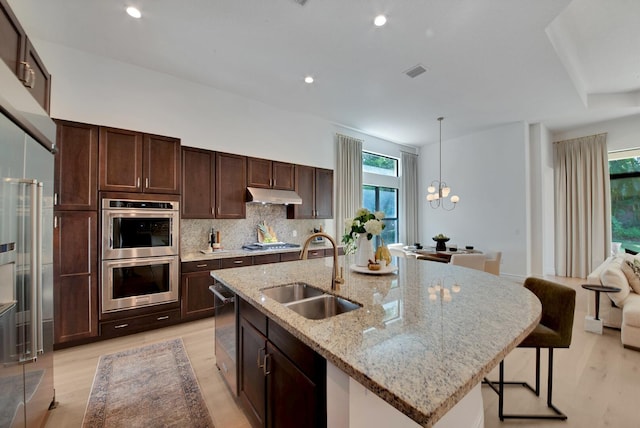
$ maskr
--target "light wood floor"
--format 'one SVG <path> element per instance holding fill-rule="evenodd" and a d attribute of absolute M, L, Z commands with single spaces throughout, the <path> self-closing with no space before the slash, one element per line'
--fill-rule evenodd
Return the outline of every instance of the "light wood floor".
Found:
<path fill-rule="evenodd" d="M 621 344 L 619 331 L 606 329 L 602 336 L 584 331 L 583 326 L 588 299 L 593 299 L 593 293 L 580 288 L 584 279 L 550 278 L 575 288 L 577 292 L 576 309 L 571 349 L 556 350 L 554 357 L 554 403 L 570 417 L 566 422 L 525 421 L 513 420 L 500 422 L 497 416 L 497 395 L 486 386 L 482 388 L 485 408 L 485 428 L 510 427 L 635 428 L 640 426 L 640 413 L 637 409 L 640 395 L 640 352 L 624 349 Z M 46 428 L 80 427 L 93 380 L 99 356 L 176 337 L 182 338 L 210 412 L 217 428 L 249 427 L 249 423 L 230 394 L 216 368 L 213 350 L 213 318 L 54 352 L 54 371 L 58 408 L 50 412 Z M 542 390 L 540 398 L 517 387 L 509 387 L 506 393 L 505 412 L 546 412 L 546 351 L 542 350 Z M 535 350 L 516 349 L 505 360 L 506 378 L 534 381 Z M 497 379 L 497 368 L 490 377 Z"/>

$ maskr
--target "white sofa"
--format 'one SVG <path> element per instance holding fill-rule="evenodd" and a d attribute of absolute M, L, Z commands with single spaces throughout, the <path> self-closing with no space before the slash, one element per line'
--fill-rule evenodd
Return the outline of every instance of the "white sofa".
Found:
<path fill-rule="evenodd" d="M 630 285 L 626 275 L 621 266 L 627 259 L 633 262 L 634 257 L 640 261 L 640 256 L 633 256 L 626 254 L 621 254 L 608 258 L 592 272 L 588 276 L 586 281 L 590 284 L 599 284 L 617 287 L 622 291 L 615 293 L 601 293 L 599 316 L 605 326 L 621 329 L 621 340 L 624 347 L 640 351 L 640 297 L 638 285 L 634 284 L 636 290 Z M 589 300 L 589 315 L 595 315 L 594 297 L 592 291 Z"/>

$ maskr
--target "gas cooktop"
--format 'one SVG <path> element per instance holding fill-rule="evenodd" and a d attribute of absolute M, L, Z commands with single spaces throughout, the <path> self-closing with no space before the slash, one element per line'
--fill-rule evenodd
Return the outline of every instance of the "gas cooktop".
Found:
<path fill-rule="evenodd" d="M 272 243 L 255 243 L 243 245 L 242 249 L 250 251 L 268 250 L 275 249 L 280 249 L 299 248 L 300 246 L 299 244 L 295 244 L 282 242 L 274 242 Z"/>

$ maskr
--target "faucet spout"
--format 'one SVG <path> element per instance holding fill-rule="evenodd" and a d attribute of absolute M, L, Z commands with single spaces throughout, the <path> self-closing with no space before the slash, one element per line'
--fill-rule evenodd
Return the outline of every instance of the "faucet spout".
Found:
<path fill-rule="evenodd" d="M 309 245 L 313 238 L 320 237 L 324 237 L 328 239 L 331 243 L 333 247 L 333 273 L 331 285 L 331 289 L 334 291 L 338 289 L 338 284 L 344 283 L 344 279 L 342 278 L 342 274 L 338 264 L 338 248 L 336 242 L 333 237 L 323 232 L 318 232 L 310 235 L 306 240 L 301 251 L 300 256 L 301 260 L 307 259 L 308 249 Z"/>

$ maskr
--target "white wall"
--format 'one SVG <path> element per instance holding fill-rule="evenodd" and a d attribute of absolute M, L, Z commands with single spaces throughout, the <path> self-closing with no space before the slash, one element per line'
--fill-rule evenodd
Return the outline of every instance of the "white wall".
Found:
<path fill-rule="evenodd" d="M 438 178 L 438 143 L 429 144 L 421 148 L 420 159 L 420 182 L 424 185 L 420 216 L 420 235 L 424 245 L 433 245 L 432 236 L 442 233 L 452 238 L 449 244 L 455 243 L 460 247 L 472 245 L 481 250 L 498 250 L 503 252 L 503 262 L 500 274 L 522 276 L 528 275 L 528 247 L 527 238 L 528 216 L 528 154 L 529 129 L 527 124 L 518 122 L 456 139 L 442 141 L 442 178 L 461 199 L 454 211 L 430 208 L 426 199 L 426 188 L 431 181 Z"/>
<path fill-rule="evenodd" d="M 609 151 L 613 151 L 636 148 L 640 148 L 640 115 L 634 115 L 623 118 L 595 123 L 565 131 L 558 132 L 554 132 L 552 136 L 553 141 L 559 141 L 603 133 L 607 133 L 607 146 Z"/>

